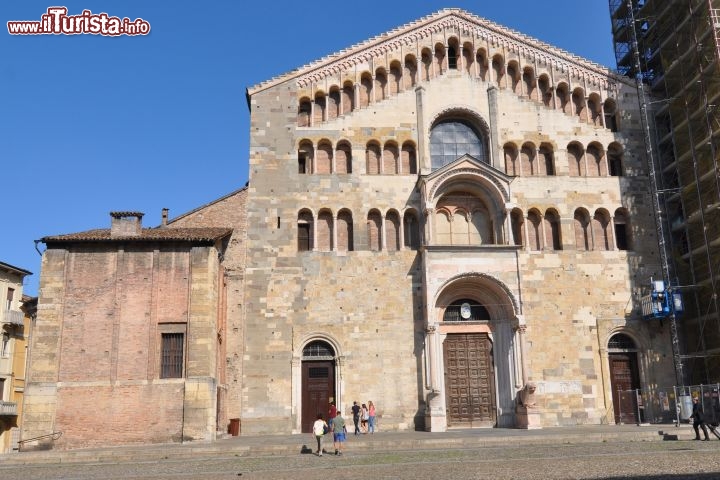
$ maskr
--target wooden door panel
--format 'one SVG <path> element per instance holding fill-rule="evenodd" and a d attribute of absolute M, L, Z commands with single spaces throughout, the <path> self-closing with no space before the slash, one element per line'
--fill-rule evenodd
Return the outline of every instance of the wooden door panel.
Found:
<path fill-rule="evenodd" d="M 303 433 L 310 433 L 314 422 L 319 412 L 326 417 L 328 412 L 330 398 L 335 398 L 334 383 L 335 385 L 334 364 L 330 361 L 307 361 L 302 363 L 302 385 L 301 383 L 302 397 L 301 399 L 302 405 L 301 429 Z"/>
<path fill-rule="evenodd" d="M 614 409 L 615 423 L 637 423 L 637 411 L 636 398 L 635 394 L 631 391 L 639 388 L 639 378 L 635 353 L 611 353 L 609 357 L 611 386 Z"/>
<path fill-rule="evenodd" d="M 447 413 L 449 425 L 454 426 L 494 423 L 496 419 L 496 414 L 494 390 L 494 373 L 492 369 L 491 348 L 491 343 L 487 334 L 450 334 L 446 339 L 443 346 L 444 351 Z"/>

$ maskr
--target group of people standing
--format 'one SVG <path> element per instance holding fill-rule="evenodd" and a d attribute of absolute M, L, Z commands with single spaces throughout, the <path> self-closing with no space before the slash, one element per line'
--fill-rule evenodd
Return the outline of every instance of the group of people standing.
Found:
<path fill-rule="evenodd" d="M 325 434 L 332 433 L 335 455 L 342 455 L 343 445 L 346 439 L 347 429 L 345 421 L 341 413 L 337 408 L 334 402 L 330 402 L 328 414 L 328 422 L 325 421 L 322 414 L 318 413 L 317 418 L 313 425 L 313 434 L 316 438 L 317 444 L 317 455 L 321 457 L 323 453 L 322 440 Z M 353 421 L 355 429 L 355 436 L 364 433 L 375 433 L 376 410 L 372 400 L 360 407 L 355 400 L 351 409 L 353 417 Z"/>
<path fill-rule="evenodd" d="M 351 409 L 352 413 L 355 430 L 354 434 L 357 435 L 371 433 L 372 435 L 375 431 L 376 419 L 376 410 L 372 401 L 368 401 L 367 405 L 363 403 L 360 407 L 356 401 L 354 401 Z"/>

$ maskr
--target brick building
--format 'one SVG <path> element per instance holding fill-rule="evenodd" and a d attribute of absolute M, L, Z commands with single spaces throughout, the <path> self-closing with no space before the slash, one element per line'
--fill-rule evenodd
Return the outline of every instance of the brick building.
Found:
<path fill-rule="evenodd" d="M 230 418 L 240 418 L 242 434 L 304 433 L 332 400 L 346 413 L 354 400 L 376 403 L 383 429 L 444 430 L 455 427 L 533 427 L 637 421 L 637 408 L 629 408 L 612 392 L 635 389 L 646 391 L 674 384 L 669 334 L 641 320 L 640 289 L 660 270 L 636 93 L 632 82 L 596 64 L 463 11 L 454 9 L 439 12 L 247 89 L 251 116 L 249 186 L 146 232 L 163 232 L 162 242 L 113 242 L 111 236 L 89 246 L 83 234 L 46 238 L 37 326 L 32 377 L 35 432 L 66 428 L 63 447 L 109 442 L 209 439 L 224 431 Z M 184 324 L 188 344 L 182 380 L 159 379 L 157 354 L 163 322 Z M 88 439 L 103 422 L 94 403 L 100 386 L 102 405 L 119 409 L 110 419 L 114 430 L 154 419 L 163 401 L 174 407 L 148 433 Z M 198 254 L 187 232 L 182 251 L 160 263 L 170 231 L 213 231 Z M 151 293 L 179 276 L 184 287 L 159 305 Z M 640 412 L 643 421 L 662 417 L 660 405 L 646 404 Z M 139 422 L 124 415 L 150 400 L 153 407 Z M 192 331 L 194 311 L 203 318 L 201 330 Z M 187 427 L 189 401 L 197 417 Z M 197 393 L 181 402 L 190 384 Z M 121 293 L 131 285 L 144 295 Z M 182 275 L 191 268 L 192 287 Z M 203 303 L 186 313 L 180 307 Z M 120 308 L 132 297 L 127 315 Z"/>

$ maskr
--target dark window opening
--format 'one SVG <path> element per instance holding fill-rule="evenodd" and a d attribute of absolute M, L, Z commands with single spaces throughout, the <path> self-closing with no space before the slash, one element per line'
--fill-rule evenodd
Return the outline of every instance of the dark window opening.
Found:
<path fill-rule="evenodd" d="M 628 336 L 624 334 L 616 334 L 609 340 L 608 345 L 608 349 L 622 349 L 631 350 L 636 348 L 634 341 Z"/>
<path fill-rule="evenodd" d="M 471 299 L 463 299 L 455 301 L 446 307 L 443 317 L 443 322 L 481 321 L 490 320 L 490 315 L 486 308 L 482 305 Z"/>
<path fill-rule="evenodd" d="M 311 239 L 310 232 L 310 224 L 304 223 L 298 223 L 298 251 L 310 251 L 312 247 L 310 239 Z"/>
<path fill-rule="evenodd" d="M 619 250 L 628 250 L 628 239 L 627 232 L 625 224 L 615 224 L 615 229 L 616 245 Z"/>
<path fill-rule="evenodd" d="M 306 174 L 307 172 L 307 161 L 306 156 L 304 153 L 300 153 L 298 157 L 298 173 L 302 174 Z"/>
<path fill-rule="evenodd" d="M 450 69 L 457 69 L 457 53 L 454 47 L 455 46 L 449 46 L 448 51 L 448 65 Z"/>
<path fill-rule="evenodd" d="M 161 358 L 161 373 L 160 378 L 183 378 L 183 363 L 184 337 L 184 333 L 162 333 Z"/>

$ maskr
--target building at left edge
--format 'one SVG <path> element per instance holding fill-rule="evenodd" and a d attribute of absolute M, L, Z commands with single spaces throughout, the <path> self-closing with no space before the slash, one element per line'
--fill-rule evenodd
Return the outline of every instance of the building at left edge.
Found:
<path fill-rule="evenodd" d="M 23 281 L 26 276 L 33 274 L 29 271 L 0 261 L 0 297 L 3 301 L 0 311 L 0 332 L 1 336 L 0 351 L 0 453 L 7 453 L 17 449 L 17 442 L 20 437 L 19 429 L 22 417 L 22 408 L 26 374 L 27 346 L 34 316 L 34 308 L 37 299 L 23 294 Z"/>
<path fill-rule="evenodd" d="M 661 273 L 637 93 L 632 81 L 601 66 L 462 10 L 447 8 L 247 89 L 250 120 L 249 185 L 171 220 L 165 211 L 158 227 L 144 228 L 140 212 L 111 212 L 110 228 L 45 237 L 36 325 L 33 336 L 22 435 L 25 440 L 62 430 L 61 438 L 26 442 L 25 448 L 68 448 L 148 442 L 210 441 L 229 431 L 242 434 L 284 434 L 308 432 L 317 413 L 326 413 L 331 401 L 346 415 L 353 401 L 376 403 L 382 429 L 442 431 L 453 428 L 538 428 L 568 425 L 655 421 L 672 414 L 655 402 L 625 404 L 618 391 L 650 393 L 675 384 L 669 330 L 642 318 L 641 297 L 649 279 Z"/>

